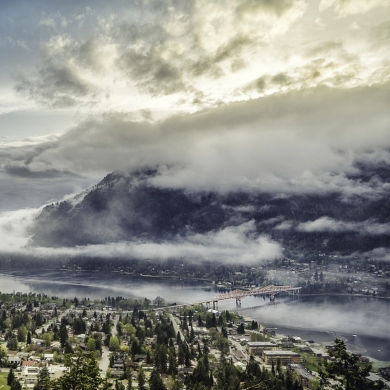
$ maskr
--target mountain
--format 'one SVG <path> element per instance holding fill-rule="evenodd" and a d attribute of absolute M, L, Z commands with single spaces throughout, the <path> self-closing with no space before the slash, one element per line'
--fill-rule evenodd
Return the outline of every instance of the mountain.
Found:
<path fill-rule="evenodd" d="M 69 247 L 139 240 L 158 242 L 174 241 L 180 238 L 217 232 L 228 227 L 237 227 L 252 220 L 256 231 L 250 233 L 254 236 L 266 235 L 289 251 L 304 253 L 332 252 L 336 251 L 345 254 L 370 251 L 376 248 L 390 248 L 390 200 L 389 196 L 367 197 L 354 195 L 347 199 L 338 191 L 321 194 L 274 194 L 258 192 L 234 192 L 223 194 L 215 192 L 191 191 L 156 187 L 151 180 L 159 174 L 157 169 L 145 169 L 131 173 L 112 172 L 96 185 L 73 199 L 46 206 L 37 218 L 33 227 L 30 245 L 46 247 Z M 352 179 L 363 183 L 378 180 L 382 183 L 390 183 L 390 169 L 386 165 L 375 169 L 362 166 Z"/>

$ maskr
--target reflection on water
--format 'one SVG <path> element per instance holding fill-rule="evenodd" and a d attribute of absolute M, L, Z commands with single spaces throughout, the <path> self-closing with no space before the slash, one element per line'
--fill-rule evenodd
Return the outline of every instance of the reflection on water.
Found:
<path fill-rule="evenodd" d="M 389 313 L 389 301 L 370 298 L 329 296 L 323 297 L 303 297 L 277 296 L 276 305 L 270 305 L 267 297 L 248 297 L 243 299 L 240 314 L 251 317 L 265 325 L 278 327 L 278 333 L 296 335 L 308 340 L 312 339 L 318 342 L 332 342 L 336 336 L 345 338 L 350 348 L 362 353 L 379 360 L 390 361 L 390 339 L 388 331 Z M 152 300 L 159 296 L 163 297 L 167 303 L 190 303 L 213 299 L 217 295 L 212 286 L 198 282 L 173 281 L 149 278 L 143 278 L 115 273 L 94 273 L 84 272 L 20 270 L 0 273 L 0 292 L 44 292 L 50 296 L 72 298 L 76 296 L 80 298 L 101 299 L 107 296 L 122 296 L 126 298 L 147 298 Z M 219 301 L 219 310 L 236 310 L 234 300 Z"/>

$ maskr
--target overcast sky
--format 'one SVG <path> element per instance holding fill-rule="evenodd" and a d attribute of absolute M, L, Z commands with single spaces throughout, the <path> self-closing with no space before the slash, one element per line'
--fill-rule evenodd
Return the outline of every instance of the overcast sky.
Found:
<path fill-rule="evenodd" d="M 363 161 L 367 164 L 388 163 L 390 142 L 390 0 L 218 0 L 185 0 L 83 1 L 18 0 L 0 2 L 0 210 L 7 218 L 24 209 L 35 209 L 50 201 L 78 192 L 101 179 L 108 172 L 152 165 L 161 166 L 161 175 L 153 181 L 155 185 L 179 188 L 229 191 L 238 189 L 271 191 L 277 193 L 308 193 L 338 190 L 347 197 L 356 194 L 369 197 L 383 196 L 388 190 L 386 183 L 353 181 L 345 175 L 356 172 L 356 161 Z M 298 227 L 309 230 L 332 221 Z"/>

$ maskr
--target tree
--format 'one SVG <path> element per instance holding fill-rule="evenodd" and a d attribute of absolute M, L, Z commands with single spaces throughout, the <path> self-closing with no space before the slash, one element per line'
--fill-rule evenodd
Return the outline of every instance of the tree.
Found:
<path fill-rule="evenodd" d="M 176 354 L 174 349 L 173 347 L 169 349 L 168 366 L 168 374 L 173 376 L 177 375 L 178 371 L 177 369 Z"/>
<path fill-rule="evenodd" d="M 32 340 L 31 332 L 29 331 L 27 334 L 27 342 L 26 342 L 28 345 L 31 344 Z"/>
<path fill-rule="evenodd" d="M 59 332 L 59 336 L 62 349 L 63 348 L 64 348 L 66 343 L 68 339 L 68 335 L 65 322 L 61 322 L 60 330 Z"/>
<path fill-rule="evenodd" d="M 0 367 L 2 367 L 6 365 L 7 363 L 7 352 L 5 348 L 1 345 L 0 346 Z"/>
<path fill-rule="evenodd" d="M 161 378 L 159 373 L 158 373 L 157 369 L 154 368 L 151 373 L 149 381 L 149 389 L 152 390 L 166 390 L 166 388 Z"/>
<path fill-rule="evenodd" d="M 45 345 L 47 346 L 51 346 L 50 345 L 52 341 L 52 338 L 50 333 L 46 333 L 42 335 L 42 339 L 45 341 Z"/>
<path fill-rule="evenodd" d="M 343 340 L 336 338 L 334 346 L 329 353 L 332 359 L 330 362 L 324 361 L 324 370 L 320 370 L 320 376 L 323 384 L 327 385 L 330 379 L 339 383 L 333 386 L 334 389 L 339 390 L 343 389 L 348 390 L 359 390 L 384 389 L 384 382 L 374 383 L 370 383 L 366 382 L 366 378 L 370 372 L 371 366 L 370 364 L 362 368 L 358 363 L 360 357 L 358 356 L 347 352 L 345 343 Z"/>
<path fill-rule="evenodd" d="M 17 338 L 18 342 L 25 342 L 26 340 L 27 330 L 25 326 L 23 325 L 22 325 L 18 327 L 17 334 Z"/>
<path fill-rule="evenodd" d="M 87 347 L 89 351 L 95 351 L 96 347 L 96 342 L 94 338 L 92 337 L 90 337 L 87 342 Z"/>
<path fill-rule="evenodd" d="M 244 334 L 245 332 L 244 324 L 242 323 L 238 326 L 237 331 L 237 333 L 240 334 Z"/>
<path fill-rule="evenodd" d="M 50 375 L 47 367 L 45 366 L 41 368 L 38 376 L 38 380 L 36 385 L 34 386 L 34 390 L 51 390 L 50 377 Z"/>
<path fill-rule="evenodd" d="M 52 382 L 52 390 L 94 390 L 101 389 L 104 382 L 101 377 L 98 364 L 92 353 L 88 354 L 77 353 L 75 354 L 70 354 L 65 357 L 65 364 L 69 369 L 62 377 Z"/>
<path fill-rule="evenodd" d="M 112 351 L 118 351 L 120 347 L 120 343 L 118 337 L 116 336 L 111 336 L 109 342 L 109 349 Z"/>
<path fill-rule="evenodd" d="M 6 345 L 9 350 L 17 350 L 18 346 L 18 343 L 16 337 L 12 336 L 14 337 L 11 337 L 8 341 Z"/>
<path fill-rule="evenodd" d="M 22 390 L 22 387 L 18 379 L 14 379 L 11 385 L 11 390 Z"/>
<path fill-rule="evenodd" d="M 12 368 L 11 368 L 8 374 L 7 379 L 7 385 L 10 386 L 11 386 L 12 383 L 15 379 L 15 375 Z"/>
<path fill-rule="evenodd" d="M 137 380 L 138 378 L 138 389 L 141 390 L 145 390 L 145 374 L 141 366 L 138 371 Z"/>
<path fill-rule="evenodd" d="M 183 345 L 181 345 L 179 346 L 178 355 L 178 365 L 180 366 L 184 365 L 185 359 L 185 353 Z"/>
<path fill-rule="evenodd" d="M 36 327 L 38 327 L 42 326 L 43 323 L 40 311 L 39 310 L 36 314 L 35 319 L 35 323 Z"/>

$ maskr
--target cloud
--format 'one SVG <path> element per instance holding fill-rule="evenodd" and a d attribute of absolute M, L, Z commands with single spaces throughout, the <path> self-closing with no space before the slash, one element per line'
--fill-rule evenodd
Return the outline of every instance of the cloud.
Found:
<path fill-rule="evenodd" d="M 62 171 L 48 166 L 42 162 L 37 163 L 32 167 L 23 163 L 22 164 L 12 163 L 5 165 L 4 170 L 8 175 L 12 176 L 16 176 L 34 179 L 50 178 L 54 178 L 68 176 L 78 176 L 72 172 L 66 171 Z"/>
<path fill-rule="evenodd" d="M 359 335 L 367 335 L 387 338 L 388 333 L 387 302 L 377 301 L 371 301 L 368 305 L 356 299 L 353 300 L 347 299 L 345 300 L 338 300 L 336 304 L 329 300 L 322 302 L 303 302 L 300 300 L 298 305 L 292 301 L 278 305 L 278 309 L 262 307 L 256 310 L 251 309 L 251 317 L 270 325 L 283 327 L 287 324 L 293 328 L 310 329 L 310 331 L 335 332 L 350 336 L 353 332 Z"/>
<path fill-rule="evenodd" d="M 314 221 L 310 221 L 298 224 L 296 230 L 303 232 L 328 232 L 337 233 L 350 232 L 354 232 L 358 233 L 362 235 L 390 235 L 390 223 L 379 223 L 374 220 L 368 220 L 361 222 L 348 222 L 336 220 L 325 216 L 318 219 Z"/>
<path fill-rule="evenodd" d="M 319 6 L 319 10 L 322 12 L 328 9 L 328 8 L 332 8 L 338 17 L 344 17 L 350 15 L 359 14 L 363 14 L 377 8 L 386 8 L 390 6 L 390 0 L 373 0 L 369 1 L 361 0 L 322 0 Z"/>
<path fill-rule="evenodd" d="M 49 135 L 26 138 L 19 141 L 0 143 L 0 212 L 3 210 L 14 210 L 18 208 L 34 207 L 38 207 L 53 199 L 57 200 L 62 198 L 66 194 L 72 193 L 88 186 L 100 179 L 102 177 L 87 177 L 71 172 L 65 167 L 54 166 L 50 163 L 41 158 L 41 154 L 49 149 L 54 151 L 58 144 L 61 134 L 50 134 Z"/>
<path fill-rule="evenodd" d="M 101 37 L 93 37 L 80 43 L 64 33 L 53 37 L 42 46 L 42 62 L 35 72 L 28 74 L 18 74 L 16 78 L 15 90 L 27 97 L 53 108 L 64 108 L 78 105 L 95 104 L 103 93 L 97 81 L 102 71 L 110 60 L 110 45 L 100 40 Z"/>
<path fill-rule="evenodd" d="M 362 257 L 374 260 L 389 261 L 390 259 L 390 249 L 388 248 L 380 247 L 367 252 L 356 252 L 350 255 L 350 258 Z"/>
<path fill-rule="evenodd" d="M 255 264 L 279 258 L 283 255 L 282 249 L 279 244 L 268 237 L 257 234 L 254 221 L 250 221 L 237 226 L 232 226 L 216 231 L 184 237 L 179 236 L 169 241 L 155 242 L 144 240 L 126 241 L 109 244 L 80 246 L 73 248 L 51 248 L 31 247 L 27 245 L 31 236 L 31 228 L 34 219 L 43 208 L 38 209 L 28 209 L 11 212 L 0 213 L 0 232 L 5 238 L 0 245 L 0 252 L 12 252 L 28 253 L 39 256 L 76 256 L 80 255 L 100 257 L 103 252 L 106 258 L 116 257 L 146 259 L 166 259 L 171 257 L 182 258 L 200 261 L 222 261 L 226 263 L 232 263 Z"/>
<path fill-rule="evenodd" d="M 2 238 L 0 245 L 0 252 L 23 251 L 23 247 L 27 244 L 29 239 L 28 230 L 40 210 L 38 209 L 22 209 L 17 211 L 7 212 L 0 212 L 0 234 Z"/>
<path fill-rule="evenodd" d="M 376 67 L 369 70 L 363 61 L 361 61 L 360 54 L 350 49 L 346 49 L 342 41 L 326 41 L 306 48 L 301 52 L 305 59 L 299 66 L 291 67 L 283 72 L 279 72 L 274 74 L 263 74 L 258 78 L 252 81 L 242 88 L 240 92 L 246 94 L 250 93 L 254 91 L 262 95 L 268 95 L 283 92 L 296 91 L 323 86 L 334 88 L 350 88 L 362 85 L 366 85 L 368 79 L 372 78 L 376 82 L 385 82 L 389 78 L 383 73 L 379 81 L 377 73 L 380 69 L 384 70 L 387 66 L 382 63 Z M 365 73 L 365 77 L 361 76 Z"/>
<path fill-rule="evenodd" d="M 132 5 L 132 17 L 127 18 L 121 15 L 103 15 L 98 17 L 98 24 L 89 35 L 75 33 L 75 29 L 70 27 L 74 23 L 83 23 L 86 13 L 64 16 L 60 13 L 42 14 L 39 26 L 49 28 L 52 35 L 48 41 L 41 43 L 41 59 L 36 69 L 19 73 L 16 77 L 15 90 L 26 97 L 53 108 L 64 108 L 97 104 L 103 96 L 110 96 L 113 91 L 120 94 L 138 89 L 140 93 L 154 96 L 178 94 L 200 96 L 197 92 L 204 88 L 204 81 L 218 79 L 249 67 L 248 59 L 274 37 L 285 33 L 296 20 L 303 15 L 307 6 L 303 0 L 253 1 L 224 1 L 216 3 L 203 0 L 195 0 L 187 2 L 173 0 L 169 1 L 138 2 Z"/>
<path fill-rule="evenodd" d="M 190 260 L 220 261 L 227 263 L 257 264 L 266 261 L 273 260 L 282 256 L 282 249 L 280 245 L 266 236 L 257 235 L 254 221 L 250 221 L 237 226 L 231 226 L 218 231 L 184 237 L 178 237 L 170 241 L 157 242 L 147 241 L 140 241 L 123 242 L 101 245 L 91 245 L 73 248 L 29 248 L 28 250 L 37 255 L 47 255 L 51 254 L 76 256 L 80 255 L 101 257 L 104 252 L 104 257 L 119 257 L 143 259 L 166 259 L 170 257 L 183 258 Z"/>
<path fill-rule="evenodd" d="M 160 166 L 159 176 L 152 180 L 153 184 L 161 187 L 224 191 L 242 190 L 289 194 L 335 192 L 341 193 L 346 199 L 352 196 L 379 198 L 387 194 L 389 183 L 384 179 L 361 180 L 361 169 L 357 163 L 369 159 L 375 164 L 384 163 L 389 160 L 389 147 L 388 132 L 389 116 L 386 102 L 390 99 L 388 85 L 356 88 L 352 90 L 336 90 L 320 88 L 225 105 L 191 115 L 179 115 L 157 122 L 134 122 L 131 115 L 113 112 L 83 121 L 54 144 L 31 159 L 31 164 L 42 160 L 58 171 L 82 172 L 86 175 L 101 174 L 116 170 L 131 170 L 146 166 Z"/>
<path fill-rule="evenodd" d="M 293 221 L 284 221 L 273 228 L 276 230 L 288 230 L 292 229 L 293 225 Z"/>

